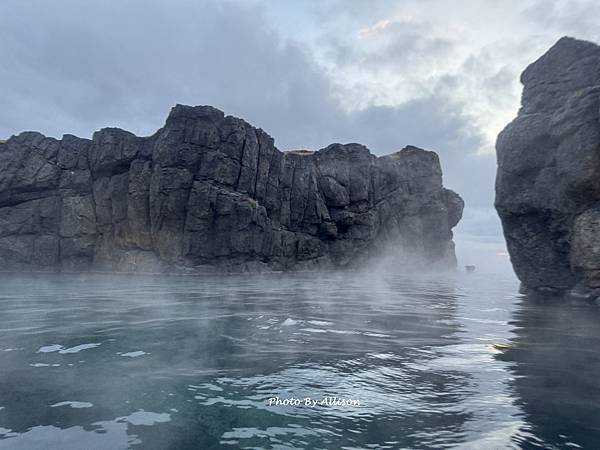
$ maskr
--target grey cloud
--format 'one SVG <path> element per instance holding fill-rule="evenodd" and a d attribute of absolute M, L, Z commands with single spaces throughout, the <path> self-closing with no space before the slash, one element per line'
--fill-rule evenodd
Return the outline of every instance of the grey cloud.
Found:
<path fill-rule="evenodd" d="M 323 39 L 321 43 L 328 61 L 336 66 L 336 70 L 356 70 L 378 76 L 384 73 L 390 74 L 400 86 L 389 85 L 390 89 L 402 89 L 408 86 L 417 87 L 426 96 L 431 83 L 430 79 L 433 68 L 449 62 L 455 57 L 457 44 L 451 39 L 432 35 L 429 24 L 412 22 L 390 22 L 384 21 L 371 24 L 371 29 L 379 24 L 381 28 L 369 31 L 354 29 L 349 31 L 350 37 L 336 33 Z M 358 38 L 361 32 L 363 37 Z"/>
<path fill-rule="evenodd" d="M 408 73 L 415 71 L 416 67 L 430 66 L 442 60 L 449 60 L 453 55 L 456 45 L 453 40 L 432 35 L 430 24 L 402 21 L 388 22 L 383 28 L 363 35 L 363 41 L 372 41 L 376 48 L 365 47 L 361 48 L 350 42 L 338 41 L 330 53 L 338 64 L 366 64 L 377 70 L 384 68 L 398 69 Z"/>
<path fill-rule="evenodd" d="M 385 19 L 394 3 L 387 0 L 355 0 L 351 1 L 345 0 L 322 0 L 319 5 L 319 9 L 315 11 L 315 19 L 320 23 L 326 26 L 331 25 L 332 22 L 340 22 L 343 24 L 355 24 L 357 18 L 368 23 L 380 20 Z"/>
<path fill-rule="evenodd" d="M 523 9 L 523 15 L 533 23 L 539 25 L 543 31 L 553 30 L 556 35 L 555 40 L 565 34 L 570 34 L 587 39 L 598 40 L 600 33 L 598 29 L 598 17 L 600 14 L 600 4 L 593 0 L 538 0 L 527 4 Z"/>
<path fill-rule="evenodd" d="M 490 92 L 497 94 L 498 91 L 506 90 L 507 87 L 514 83 L 515 80 L 518 79 L 518 74 L 513 71 L 510 67 L 506 66 L 502 66 L 496 73 L 486 78 L 483 83 L 483 86 Z"/>
<path fill-rule="evenodd" d="M 274 136 L 280 148 L 320 148 L 332 142 L 362 142 L 378 154 L 389 153 L 411 144 L 437 151 L 441 156 L 447 184 L 461 193 L 469 204 L 491 204 L 494 158 L 474 156 L 481 144 L 481 138 L 459 106 L 444 95 L 429 95 L 397 106 L 373 107 L 347 112 L 333 96 L 334 89 L 325 71 L 319 67 L 309 49 L 300 44 L 283 40 L 268 23 L 262 8 L 255 3 L 175 0 L 167 2 L 127 1 L 63 1 L 5 0 L 0 5 L 3 25 L 0 29 L 0 51 L 3 61 L 0 71 L 0 139 L 29 128 L 55 136 L 70 133 L 87 136 L 103 126 L 118 126 L 142 135 L 151 133 L 161 126 L 170 107 L 176 103 L 213 105 L 263 128 Z"/>
<path fill-rule="evenodd" d="M 85 136 L 101 126 L 119 125 L 138 133 L 148 133 L 160 126 L 171 105 L 178 103 L 212 104 L 234 114 L 240 115 L 267 129 L 265 118 L 272 117 L 292 123 L 298 114 L 306 120 L 296 128 L 289 127 L 284 131 L 292 136 L 310 131 L 314 108 L 329 109 L 336 105 L 328 97 L 329 83 L 297 45 L 283 43 L 265 23 L 260 9 L 230 3 L 177 1 L 167 2 L 150 2 L 135 0 L 125 2 L 77 1 L 45 2 L 8 1 L 0 3 L 0 15 L 5 25 L 0 29 L 0 54 L 13 63 L 0 72 L 2 103 L 13 107 L 3 109 L 0 119 L 0 134 L 5 135 L 24 129 L 38 129 L 52 135 L 73 132 Z"/>

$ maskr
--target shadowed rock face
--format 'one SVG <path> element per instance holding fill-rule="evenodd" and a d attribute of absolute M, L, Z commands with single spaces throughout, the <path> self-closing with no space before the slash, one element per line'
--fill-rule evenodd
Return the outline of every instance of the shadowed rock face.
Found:
<path fill-rule="evenodd" d="M 150 137 L 138 137 L 121 129 L 108 128 L 95 132 L 92 141 L 67 135 L 60 141 L 29 131 L 0 144 L 0 269 L 27 270 L 181 272 L 307 269 L 358 266 L 373 256 L 392 255 L 417 267 L 436 265 L 452 267 L 456 264 L 451 230 L 461 218 L 463 203 L 458 194 L 444 188 L 437 154 L 410 146 L 391 155 L 375 158 L 364 146 L 333 144 L 316 152 L 282 152 L 276 149 L 272 138 L 263 131 L 211 107 L 175 106 L 163 127 Z"/>
<path fill-rule="evenodd" d="M 523 84 L 522 106 L 516 118 L 500 133 L 497 143 L 498 169 L 496 183 L 496 207 L 502 221 L 504 232 L 515 271 L 526 288 L 567 290 L 577 286 L 600 289 L 600 47 L 592 43 L 563 37 L 544 55 L 525 70 L 520 78 Z"/>

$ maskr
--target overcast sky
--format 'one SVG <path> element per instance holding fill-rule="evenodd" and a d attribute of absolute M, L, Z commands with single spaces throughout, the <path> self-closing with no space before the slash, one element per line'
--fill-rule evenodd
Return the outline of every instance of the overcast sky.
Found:
<path fill-rule="evenodd" d="M 302 148 L 319 149 L 333 142 L 361 142 L 378 155 L 390 153 L 410 144 L 437 151 L 442 161 L 446 186 L 458 191 L 468 204 L 462 232 L 498 236 L 499 228 L 492 206 L 495 165 L 494 137 L 517 112 L 521 87 L 518 80 L 520 72 L 564 34 L 599 42 L 600 35 L 600 2 L 571 0 L 463 0 L 456 2 L 441 0 L 258 0 L 221 1 L 202 0 L 0 0 L 0 140 L 27 129 L 58 137 L 67 132 L 89 138 L 96 129 L 115 125 L 141 135 L 151 134 L 160 127 L 173 104 L 210 104 L 268 131 L 280 149 Z"/>

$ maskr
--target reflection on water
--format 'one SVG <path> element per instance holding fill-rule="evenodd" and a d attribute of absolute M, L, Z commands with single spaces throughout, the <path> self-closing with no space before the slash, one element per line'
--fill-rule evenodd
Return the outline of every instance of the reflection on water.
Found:
<path fill-rule="evenodd" d="M 498 448 L 583 446 L 588 449 L 600 434 L 600 419 L 594 415 L 599 393 L 597 344 L 600 337 L 596 308 L 566 307 L 546 302 L 539 304 L 515 294 L 518 285 L 512 276 L 477 274 L 405 278 L 368 274 L 307 274 L 192 278 L 49 275 L 0 275 L 0 449 L 85 449 L 336 448 Z M 327 396 L 360 401 L 360 406 L 304 405 L 268 406 L 271 397 L 321 400 Z"/>
<path fill-rule="evenodd" d="M 600 447 L 600 307 L 580 301 L 568 301 L 550 298 L 525 298 L 513 315 L 514 346 L 498 358 L 513 363 L 514 379 L 512 383 L 516 403 L 524 413 L 528 431 L 520 441 L 524 448 L 577 448 L 594 449 Z"/>

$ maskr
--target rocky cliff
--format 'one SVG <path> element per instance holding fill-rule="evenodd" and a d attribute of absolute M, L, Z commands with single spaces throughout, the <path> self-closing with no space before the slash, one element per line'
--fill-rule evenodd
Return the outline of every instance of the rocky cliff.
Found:
<path fill-rule="evenodd" d="M 107 128 L 96 132 L 91 140 L 66 135 L 60 141 L 34 132 L 21 133 L 0 144 L 0 270 L 25 270 L 182 272 L 308 269 L 358 266 L 373 257 L 391 256 L 419 267 L 435 264 L 448 268 L 456 264 L 451 230 L 461 218 L 463 203 L 458 194 L 443 188 L 439 160 L 435 153 L 411 147 L 385 157 L 374 157 L 365 146 L 333 144 L 318 151 L 280 152 L 274 145 L 273 139 L 263 131 L 211 107 L 177 106 L 172 109 L 164 127 L 149 137 L 138 137 L 121 129 Z"/>
<path fill-rule="evenodd" d="M 520 78 L 523 84 L 522 105 L 517 117 L 500 133 L 497 142 L 498 169 L 496 183 L 496 207 L 501 219 L 513 266 L 524 287 L 536 290 L 545 289 L 560 291 L 582 288 L 594 295 L 593 289 L 600 288 L 600 47 L 592 43 L 570 38 L 562 38 L 545 54 L 526 69 Z"/>

